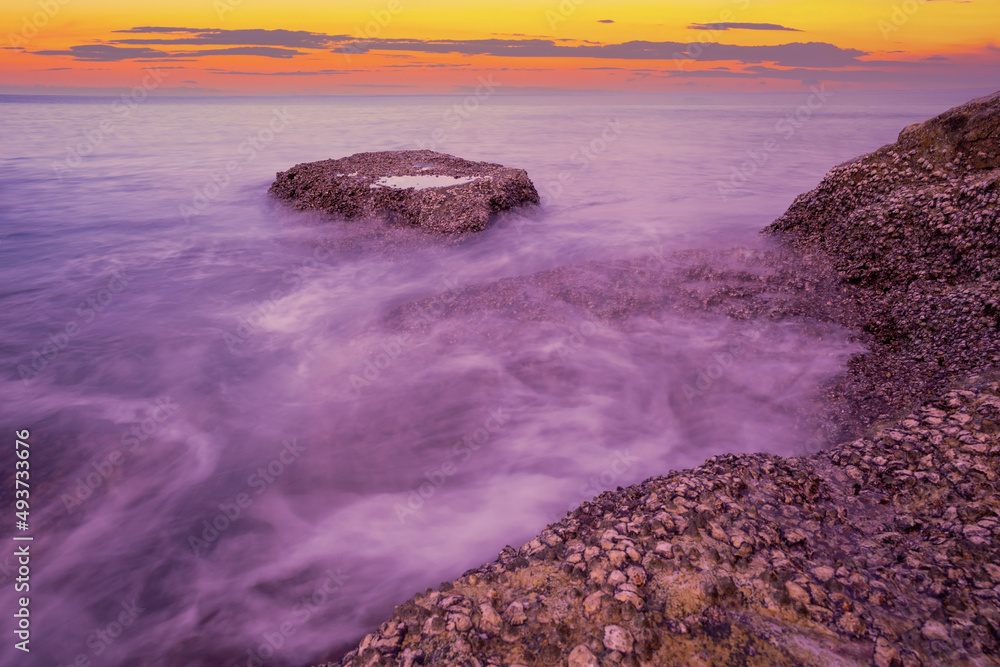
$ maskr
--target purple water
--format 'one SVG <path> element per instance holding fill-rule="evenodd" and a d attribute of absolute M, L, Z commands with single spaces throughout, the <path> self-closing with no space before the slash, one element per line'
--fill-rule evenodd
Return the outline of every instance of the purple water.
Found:
<path fill-rule="evenodd" d="M 0 165 L 0 419 L 5 437 L 0 610 L 16 609 L 13 528 L 14 430 L 31 431 L 31 654 L 15 651 L 8 620 L 0 654 L 3 664 L 187 665 L 300 664 L 351 645 L 412 594 L 493 558 L 506 543 L 518 546 L 583 499 L 727 452 L 802 453 L 801 438 L 790 436 L 791 425 L 858 348 L 846 331 L 816 321 L 739 322 L 718 314 L 618 307 L 610 261 L 641 257 L 650 271 L 671 271 L 676 250 L 763 246 L 756 233 L 834 165 L 894 140 L 900 129 L 985 91 L 894 95 L 838 94 L 801 113 L 813 95 L 493 97 L 458 115 L 459 97 L 202 100 L 148 100 L 120 119 L 110 99 L 0 98 L 5 140 Z M 468 238 L 450 240 L 378 225 L 334 222 L 276 204 L 265 193 L 275 173 L 297 163 L 367 151 L 420 147 L 526 168 L 543 195 L 543 205 Z M 598 296 L 589 306 L 564 294 L 591 290 Z"/>

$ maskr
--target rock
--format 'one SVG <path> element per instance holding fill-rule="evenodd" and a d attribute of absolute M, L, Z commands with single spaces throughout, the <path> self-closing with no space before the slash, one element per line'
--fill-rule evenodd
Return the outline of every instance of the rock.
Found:
<path fill-rule="evenodd" d="M 457 632 L 467 632 L 473 625 L 472 620 L 469 616 L 463 613 L 448 614 L 448 624 L 452 626 Z"/>
<path fill-rule="evenodd" d="M 496 612 L 491 604 L 487 603 L 483 603 L 479 607 L 481 615 L 479 626 L 483 631 L 492 634 L 498 634 L 503 627 L 503 621 L 500 615 Z"/>
<path fill-rule="evenodd" d="M 899 667 L 901 664 L 899 653 L 895 646 L 884 637 L 879 637 L 876 641 L 874 656 L 874 661 L 875 667 Z"/>
<path fill-rule="evenodd" d="M 785 584 L 789 597 L 793 600 L 802 604 L 811 604 L 811 599 L 809 593 L 804 588 L 793 582 L 790 581 Z"/>
<path fill-rule="evenodd" d="M 643 568 L 636 566 L 629 566 L 626 570 L 626 574 L 630 583 L 631 583 L 638 587 L 644 586 L 647 580 L 647 574 Z"/>
<path fill-rule="evenodd" d="M 921 629 L 921 633 L 924 638 L 930 640 L 949 641 L 950 638 L 948 628 L 940 622 L 930 620 L 925 623 Z"/>
<path fill-rule="evenodd" d="M 872 413 L 889 415 L 972 375 L 990 370 L 1000 359 L 1000 339 L 995 312 L 1000 305 L 1000 262 L 995 241 L 1000 230 L 1000 139 L 1000 97 L 999 93 L 956 107 L 931 120 L 903 129 L 897 142 L 834 168 L 813 191 L 799 196 L 785 214 L 765 230 L 790 245 L 826 258 L 849 285 L 870 337 L 871 356 L 857 364 L 855 371 L 863 385 L 874 386 Z"/>
<path fill-rule="evenodd" d="M 510 604 L 504 612 L 503 617 L 506 621 L 508 623 L 515 626 L 523 624 L 527 619 L 522 603 L 515 601 Z"/>
<path fill-rule="evenodd" d="M 593 617 L 600 611 L 602 603 L 602 598 L 606 596 L 603 592 L 599 591 L 592 593 L 585 598 L 583 605 L 585 614 L 589 617 Z"/>
<path fill-rule="evenodd" d="M 634 639 L 630 632 L 619 626 L 615 625 L 609 625 L 604 627 L 604 645 L 607 650 L 612 651 L 618 651 L 622 653 L 627 654 L 631 652 L 634 644 Z"/>
<path fill-rule="evenodd" d="M 859 637 L 863 635 L 865 631 L 865 623 L 858 615 L 851 612 L 846 612 L 837 620 L 837 627 L 846 633 L 852 636 Z"/>
<path fill-rule="evenodd" d="M 360 153 L 344 158 L 299 164 L 284 172 L 279 172 L 269 191 L 279 199 L 289 201 L 299 210 L 319 210 L 348 219 L 380 217 L 396 222 L 429 230 L 452 234 L 484 230 L 497 213 L 540 201 L 537 191 L 524 170 L 509 168 L 496 164 L 471 161 L 427 150 Z"/>
<path fill-rule="evenodd" d="M 577 646 L 569 653 L 568 660 L 568 667 L 599 667 L 599 663 L 597 659 L 587 646 L 581 644 Z"/>

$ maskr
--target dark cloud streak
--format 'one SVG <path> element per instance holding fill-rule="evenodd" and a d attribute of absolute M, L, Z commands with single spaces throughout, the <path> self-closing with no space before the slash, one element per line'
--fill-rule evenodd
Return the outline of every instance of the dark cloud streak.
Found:
<path fill-rule="evenodd" d="M 521 39 L 426 40 L 412 39 L 369 39 L 357 41 L 347 35 L 334 35 L 303 31 L 252 29 L 235 30 L 145 26 L 115 32 L 121 34 L 158 36 L 117 39 L 108 44 L 77 45 L 65 50 L 36 51 L 41 55 L 69 55 L 79 60 L 100 61 L 191 58 L 216 55 L 245 55 L 285 59 L 305 54 L 309 50 L 321 49 L 336 53 L 359 54 L 373 51 L 474 55 L 529 58 L 576 58 L 712 62 L 731 61 L 747 64 L 773 63 L 785 67 L 837 68 L 863 65 L 857 58 L 868 54 L 859 50 L 841 48 L 829 43 L 815 42 L 759 46 L 744 46 L 714 43 L 697 43 L 634 41 L 608 44 L 539 38 Z M 157 49 L 181 46 L 228 47 L 178 52 Z M 771 26 L 775 24 L 712 24 L 735 26 Z"/>
<path fill-rule="evenodd" d="M 746 63 L 771 62 L 783 66 L 818 67 L 842 67 L 862 64 L 856 59 L 868 53 L 854 49 L 844 49 L 828 43 L 816 42 L 763 46 L 741 46 L 712 43 L 698 44 L 666 42 L 632 41 L 619 44 L 566 46 L 542 39 L 514 40 L 485 39 L 481 40 L 447 40 L 373 39 L 337 47 L 334 51 L 340 53 L 360 53 L 374 51 L 407 51 L 442 54 L 485 55 L 504 57 L 533 57 L 537 58 L 568 57 L 638 60 L 736 61 Z"/>
<path fill-rule="evenodd" d="M 749 23 L 723 22 L 719 23 L 700 24 L 696 23 L 687 26 L 688 29 L 695 30 L 721 31 L 736 30 L 780 31 L 801 32 L 801 30 L 771 23 Z"/>
<path fill-rule="evenodd" d="M 159 29 L 144 28 L 118 32 L 146 32 L 156 34 L 165 32 L 178 33 L 188 33 L 187 36 L 168 39 L 158 38 L 133 38 L 112 40 L 111 44 L 152 45 L 235 45 L 272 46 L 291 48 L 322 49 L 328 48 L 340 42 L 351 39 L 348 35 L 331 35 L 302 31 L 292 31 L 280 29 L 248 29 L 234 30 L 212 29 L 183 29 L 179 28 Z"/>
<path fill-rule="evenodd" d="M 305 53 L 300 51 L 263 46 L 251 46 L 203 50 L 195 52 L 176 52 L 172 53 L 143 47 L 123 47 L 111 45 L 77 45 L 65 50 L 43 50 L 32 52 L 36 55 L 55 56 L 70 56 L 79 61 L 102 62 L 117 62 L 129 60 L 141 60 L 145 62 L 153 62 L 161 60 L 176 60 L 180 59 L 193 60 L 197 57 L 227 55 L 246 55 L 286 59 Z"/>

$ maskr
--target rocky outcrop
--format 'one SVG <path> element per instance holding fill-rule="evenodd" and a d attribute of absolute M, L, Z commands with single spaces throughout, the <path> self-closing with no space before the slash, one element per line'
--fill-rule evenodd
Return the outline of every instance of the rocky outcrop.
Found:
<path fill-rule="evenodd" d="M 1000 243 L 1000 97 L 999 93 L 950 110 L 926 123 L 905 128 L 896 143 L 832 169 L 816 189 L 799 197 L 785 214 L 765 230 L 802 249 L 823 252 L 846 281 L 856 287 L 855 295 L 874 345 L 869 360 L 857 360 L 866 384 L 878 386 L 885 415 L 922 397 L 942 390 L 969 373 L 988 369 L 1000 361 Z"/>
<path fill-rule="evenodd" d="M 494 214 L 528 204 L 539 204 L 538 193 L 524 170 L 508 168 L 497 164 L 469 161 L 429 150 L 362 153 L 339 159 L 300 164 L 278 174 L 269 191 L 276 197 L 292 202 L 297 209 L 320 210 L 348 219 L 379 217 L 433 231 L 455 234 L 485 229 Z"/>
<path fill-rule="evenodd" d="M 1000 398 L 996 382 L 972 390 L 952 392 L 918 409 L 896 425 L 814 456 L 789 459 L 766 455 L 716 457 L 697 468 L 652 479 L 589 501 L 520 549 L 506 548 L 497 560 L 399 606 L 391 618 L 344 659 L 342 665 L 743 665 L 860 664 L 890 665 L 981 664 L 998 659 L 1000 619 L 1000 496 L 996 495 L 1000 470 Z"/>
<path fill-rule="evenodd" d="M 400 605 L 389 619 L 343 659 L 342 665 L 571 665 L 802 665 L 861 664 L 881 667 L 1000 664 L 1000 388 L 995 379 L 1000 346 L 997 196 L 1000 152 L 1000 94 L 959 107 L 925 124 L 905 129 L 897 143 L 834 169 L 816 190 L 800 197 L 767 231 L 835 266 L 860 325 L 871 334 L 870 352 L 851 364 L 849 392 L 877 424 L 864 434 L 816 454 L 793 458 L 759 455 L 715 457 L 701 466 L 605 494 L 583 505 L 518 550 L 507 546 L 497 560 Z"/>

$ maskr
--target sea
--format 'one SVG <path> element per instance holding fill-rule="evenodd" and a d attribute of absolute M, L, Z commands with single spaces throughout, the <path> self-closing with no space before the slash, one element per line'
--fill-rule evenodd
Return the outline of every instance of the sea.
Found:
<path fill-rule="evenodd" d="M 894 141 L 901 129 L 989 91 L 839 92 L 819 85 L 781 94 L 505 95 L 502 89 L 444 96 L 182 98 L 128 93 L 116 97 L 0 96 L 0 423 L 3 432 L 0 546 L 1 665 L 303 665 L 340 656 L 389 617 L 395 605 L 523 544 L 574 507 L 604 492 L 728 453 L 804 454 L 820 446 L 795 428 L 864 343 L 839 326 L 806 318 L 749 322 L 702 310 L 631 308 L 667 295 L 622 293 L 617 266 L 638 259 L 648 271 L 675 271 L 687 257 L 768 249 L 759 232 L 835 165 Z M 425 149 L 526 169 L 541 195 L 541 205 L 501 216 L 484 232 L 452 239 L 380 221 L 343 221 L 276 201 L 267 193 L 276 173 L 301 163 L 372 151 Z"/>

